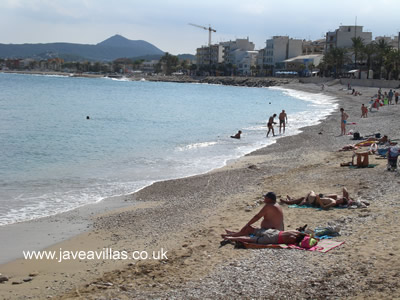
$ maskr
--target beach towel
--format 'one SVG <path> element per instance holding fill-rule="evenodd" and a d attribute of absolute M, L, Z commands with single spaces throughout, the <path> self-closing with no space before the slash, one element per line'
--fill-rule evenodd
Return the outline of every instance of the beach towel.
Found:
<path fill-rule="evenodd" d="M 288 248 L 293 249 L 305 250 L 312 251 L 317 251 L 323 253 L 325 253 L 331 250 L 332 249 L 337 247 L 343 244 L 345 242 L 332 241 L 334 240 L 327 239 L 323 239 L 325 240 L 320 240 L 317 245 L 311 248 L 307 249 L 300 247 L 296 245 L 288 245 Z"/>
<path fill-rule="evenodd" d="M 363 168 L 374 168 L 374 167 L 378 165 L 376 164 L 370 164 L 366 167 L 362 167 L 354 166 L 350 166 L 348 167 L 354 169 Z"/>
<path fill-rule="evenodd" d="M 292 204 L 293 205 L 288 205 L 289 208 L 312 208 L 320 210 L 324 210 L 320 207 L 318 207 L 307 204 L 302 205 Z M 337 209 L 348 208 L 344 206 L 339 206 L 338 207 L 334 207 L 332 208 Z"/>
<path fill-rule="evenodd" d="M 360 147 L 369 147 L 373 144 L 377 143 L 377 140 L 368 140 L 366 141 L 357 143 L 355 146 Z"/>
<path fill-rule="evenodd" d="M 320 240 L 317 245 L 313 247 L 308 249 L 300 247 L 296 245 L 276 244 L 265 244 L 267 245 L 262 244 L 250 243 L 242 242 L 243 246 L 247 249 L 257 249 L 270 248 L 291 249 L 295 249 L 311 251 L 315 251 L 323 253 L 325 253 L 343 244 L 345 242 L 332 241 L 334 240 L 327 239 L 323 239 L 325 240 Z"/>

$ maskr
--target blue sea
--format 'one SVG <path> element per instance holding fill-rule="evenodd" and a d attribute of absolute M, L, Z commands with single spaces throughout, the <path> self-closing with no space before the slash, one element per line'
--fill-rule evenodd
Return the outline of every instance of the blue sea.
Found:
<path fill-rule="evenodd" d="M 0 226 L 64 212 L 87 204 L 98 202 L 107 197 L 132 193 L 156 181 L 183 177 L 203 173 L 219 167 L 250 152 L 273 143 L 280 137 L 266 138 L 266 122 L 273 113 L 279 114 L 285 108 L 289 119 L 285 136 L 298 134 L 300 127 L 316 124 L 336 108 L 335 99 L 321 94 L 312 94 L 279 88 L 254 88 L 212 85 L 119 80 L 104 78 L 80 78 L 64 76 L 53 76 L 10 74 L 0 73 Z M 229 138 L 239 130 L 243 130 L 242 139 L 238 140 Z"/>

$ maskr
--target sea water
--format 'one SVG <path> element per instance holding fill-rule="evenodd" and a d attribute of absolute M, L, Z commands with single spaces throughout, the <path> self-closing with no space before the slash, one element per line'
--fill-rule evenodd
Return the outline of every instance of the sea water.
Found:
<path fill-rule="evenodd" d="M 301 127 L 316 124 L 336 108 L 335 99 L 321 94 L 312 94 L 279 88 L 252 88 L 214 85 L 116 80 L 104 78 L 80 78 L 64 76 L 51 76 L 8 74 L 0 73 L 0 226 L 59 213 L 84 205 L 97 202 L 107 197 L 132 193 L 156 181 L 200 174 L 225 165 L 228 161 L 275 142 L 277 138 L 266 138 L 267 120 L 274 113 L 278 114 L 285 108 L 289 120 L 285 135 L 298 134 Z M 239 130 L 244 131 L 239 141 L 229 137 Z M 276 125 L 274 133 L 279 133 Z"/>

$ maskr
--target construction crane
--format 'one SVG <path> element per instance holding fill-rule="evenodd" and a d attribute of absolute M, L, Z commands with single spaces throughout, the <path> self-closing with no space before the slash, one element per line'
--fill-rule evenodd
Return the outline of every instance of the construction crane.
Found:
<path fill-rule="evenodd" d="M 189 25 L 201 28 L 205 30 L 208 30 L 209 32 L 209 40 L 208 45 L 210 48 L 211 44 L 211 34 L 212 32 L 216 32 L 216 30 L 210 27 L 212 26 L 207 27 L 209 28 L 202 26 L 190 23 L 189 24 Z"/>

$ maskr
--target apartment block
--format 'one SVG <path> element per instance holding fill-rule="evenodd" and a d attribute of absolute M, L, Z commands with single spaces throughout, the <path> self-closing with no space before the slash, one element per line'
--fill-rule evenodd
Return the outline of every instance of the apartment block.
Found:
<path fill-rule="evenodd" d="M 325 50 L 326 46 L 326 40 L 325 38 L 323 39 L 319 39 L 314 41 L 308 40 L 303 40 L 302 51 L 304 55 L 315 54 L 323 54 Z"/>
<path fill-rule="evenodd" d="M 399 49 L 399 36 L 393 36 L 395 37 L 387 36 L 377 36 L 379 37 L 375 37 L 375 42 L 379 42 L 378 41 L 383 39 L 384 41 L 394 49 Z"/>
<path fill-rule="evenodd" d="M 217 45 L 205 46 L 200 47 L 202 48 L 197 48 L 196 53 L 196 60 L 198 65 L 216 65 L 223 62 L 223 46 L 219 44 L 218 45 L 216 44 Z"/>
<path fill-rule="evenodd" d="M 262 63 L 261 67 L 265 66 L 265 65 L 269 66 L 272 71 L 275 69 L 277 63 L 281 62 L 289 58 L 298 56 L 302 54 L 302 49 L 303 41 L 299 39 L 294 39 L 287 36 L 273 36 L 272 39 L 268 39 L 266 42 L 266 46 L 264 50 L 260 52 L 261 54 L 258 59 L 258 64 Z"/>
<path fill-rule="evenodd" d="M 224 49 L 223 52 L 223 59 L 225 64 L 235 64 L 237 63 L 236 59 L 238 55 L 238 52 L 254 51 L 255 47 L 255 44 L 249 41 L 249 37 L 245 39 L 237 39 L 234 41 L 223 42 L 219 44 L 222 45 Z"/>
<path fill-rule="evenodd" d="M 341 26 L 333 32 L 326 32 L 326 50 L 334 48 L 351 48 L 353 44 L 352 38 L 359 37 L 363 39 L 364 44 L 369 44 L 372 40 L 372 32 L 363 32 L 363 26 L 354 26 L 348 25 L 350 26 Z"/>

